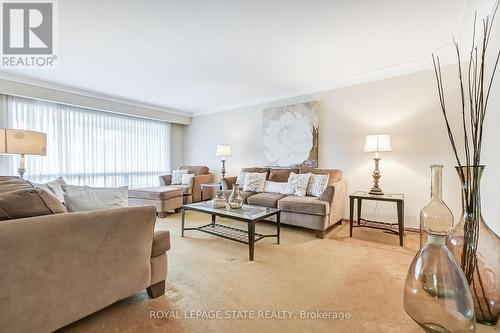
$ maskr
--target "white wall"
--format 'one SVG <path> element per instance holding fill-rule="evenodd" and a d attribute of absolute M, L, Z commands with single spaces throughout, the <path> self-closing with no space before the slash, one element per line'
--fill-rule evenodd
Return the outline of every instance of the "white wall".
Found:
<path fill-rule="evenodd" d="M 172 169 L 176 169 L 184 164 L 184 130 L 185 126 L 180 124 L 171 123 L 170 144 L 170 163 Z"/>
<path fill-rule="evenodd" d="M 262 110 L 269 107 L 313 100 L 320 101 L 319 167 L 342 168 L 349 187 L 349 192 L 371 189 L 372 155 L 363 152 L 365 134 L 380 132 L 392 133 L 393 152 L 383 154 L 381 163 L 382 187 L 385 192 L 400 192 L 405 194 L 405 210 L 406 226 L 417 228 L 419 212 L 430 197 L 429 164 L 445 164 L 444 186 L 444 197 L 457 219 L 460 213 L 459 182 L 454 170 L 455 165 L 442 118 L 439 110 L 434 76 L 431 70 L 384 80 L 233 110 L 194 117 L 191 125 L 186 127 L 184 164 L 206 164 L 219 175 L 220 162 L 215 155 L 216 143 L 228 143 L 232 145 L 233 155 L 227 162 L 228 175 L 236 175 L 241 167 L 266 165 L 261 142 L 262 126 Z M 497 114 L 490 121 L 489 131 L 485 145 L 484 164 L 488 165 L 483 181 L 484 215 L 491 226 L 499 233 L 499 177 L 500 161 L 493 145 L 500 141 L 500 133 L 491 129 L 495 123 L 498 129 L 498 106 L 500 97 L 498 93 L 493 97 L 491 111 Z M 367 217 L 396 221 L 395 208 L 382 203 L 377 207 L 366 204 L 362 213 Z M 446 67 L 443 74 L 453 83 L 456 75 L 455 66 Z M 454 87 L 448 92 L 448 101 L 458 101 L 458 90 Z"/>
<path fill-rule="evenodd" d="M 499 149 L 500 140 L 500 67 L 496 74 L 494 83 L 492 87 L 485 127 L 483 154 L 483 162 L 487 167 L 482 185 L 482 196 L 483 214 L 486 221 L 499 236 L 500 234 L 500 147 Z M 500 49 L 500 7 L 494 24 L 488 49 L 488 59 L 487 63 L 490 67 L 485 71 L 491 74 L 491 68 L 494 63 L 495 57 L 498 53 Z M 472 0 L 469 5 L 478 9 L 478 17 L 483 17 L 488 13 L 488 9 L 493 7 L 498 0 L 487 0 L 483 1 L 477 0 Z M 490 16 L 492 15 L 492 10 L 489 10 Z M 465 30 L 462 34 L 466 34 Z"/>

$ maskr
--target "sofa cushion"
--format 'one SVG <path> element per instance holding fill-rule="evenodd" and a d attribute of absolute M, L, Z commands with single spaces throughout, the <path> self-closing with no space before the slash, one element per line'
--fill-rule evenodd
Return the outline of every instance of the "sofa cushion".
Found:
<path fill-rule="evenodd" d="M 179 169 L 175 170 L 172 170 L 172 174 L 171 183 L 173 185 L 181 185 L 183 176 L 184 175 L 188 174 L 188 169 Z"/>
<path fill-rule="evenodd" d="M 282 182 L 287 182 L 291 172 L 298 173 L 299 173 L 299 169 L 295 168 L 290 168 L 292 169 L 270 169 L 270 171 L 268 179 L 269 181 Z"/>
<path fill-rule="evenodd" d="M 329 214 L 330 210 L 329 202 L 322 201 L 315 197 L 306 197 L 288 196 L 278 201 L 277 208 L 281 209 L 284 211 L 324 216 Z"/>
<path fill-rule="evenodd" d="M 190 174 L 199 175 L 208 174 L 209 172 L 209 168 L 206 166 L 182 166 L 178 169 L 188 169 L 188 173 Z"/>
<path fill-rule="evenodd" d="M 328 185 L 332 185 L 332 184 L 342 180 L 342 171 L 337 169 L 325 169 L 315 168 L 305 167 L 300 169 L 301 174 L 305 173 L 320 174 L 329 174 Z"/>
<path fill-rule="evenodd" d="M 266 181 L 265 184 L 264 190 L 263 192 L 271 193 L 288 194 L 286 191 L 287 191 L 288 183 L 286 182 L 282 182 Z"/>
<path fill-rule="evenodd" d="M 256 167 L 250 167 L 248 168 L 243 168 L 242 167 L 241 172 L 252 173 L 266 173 L 266 180 L 269 174 L 270 168 Z"/>
<path fill-rule="evenodd" d="M 128 186 L 113 188 L 82 186 L 68 185 L 63 185 L 62 188 L 64 192 L 64 200 L 68 212 L 76 212 L 100 210 L 115 208 L 126 207 L 128 203 Z"/>
<path fill-rule="evenodd" d="M 244 203 L 247 204 L 248 202 L 248 198 L 252 196 L 259 194 L 255 192 L 245 191 L 240 191 L 240 195 L 242 198 Z"/>
<path fill-rule="evenodd" d="M 183 174 L 182 176 L 182 180 L 181 184 L 184 185 L 188 185 L 192 186 L 194 177 L 196 175 L 192 174 L 189 174 Z"/>
<path fill-rule="evenodd" d="M 319 197 L 323 194 L 328 185 L 329 174 L 321 175 L 313 174 L 312 173 L 307 187 L 307 191 L 306 195 L 312 196 Z"/>
<path fill-rule="evenodd" d="M 263 192 L 264 190 L 267 174 L 265 173 L 246 173 L 245 176 L 245 182 L 243 186 L 243 190 L 245 191 L 256 192 Z"/>
<path fill-rule="evenodd" d="M 67 211 L 63 204 L 50 192 L 34 186 L 28 181 L 22 180 L 17 177 L 0 177 L 0 220 L 6 220 L 54 214 L 66 213 Z"/>
<path fill-rule="evenodd" d="M 67 185 L 66 181 L 61 177 L 58 177 L 58 178 L 52 181 L 47 182 L 46 184 L 47 186 L 55 195 L 61 202 L 64 202 L 64 192 L 62 188 L 63 185 Z"/>
<path fill-rule="evenodd" d="M 157 256 L 163 254 L 170 249 L 170 236 L 169 231 L 155 231 L 154 234 L 152 246 L 152 251 L 151 256 L 152 258 Z"/>
<path fill-rule="evenodd" d="M 136 198 L 156 200 L 165 200 L 173 198 L 182 196 L 184 189 L 177 186 L 159 186 L 155 187 L 143 188 L 132 189 L 128 191 L 128 198 Z"/>
<path fill-rule="evenodd" d="M 306 174 L 296 174 L 292 172 L 287 183 L 287 186 L 286 193 L 302 197 L 306 196 L 307 189 L 309 181 L 311 175 L 310 173 Z"/>
<path fill-rule="evenodd" d="M 279 200 L 285 197 L 287 195 L 275 193 L 258 193 L 258 194 L 251 196 L 247 198 L 247 203 L 251 205 L 255 205 L 260 206 L 272 208 L 277 208 L 278 199 Z"/>

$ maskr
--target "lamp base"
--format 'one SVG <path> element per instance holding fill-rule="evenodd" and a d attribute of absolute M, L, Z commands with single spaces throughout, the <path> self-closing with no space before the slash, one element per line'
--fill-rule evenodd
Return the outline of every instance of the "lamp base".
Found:
<path fill-rule="evenodd" d="M 19 166 L 18 171 L 19 177 L 20 179 L 24 179 L 24 174 L 26 170 L 25 167 L 25 154 L 21 154 L 19 161 Z"/>
<path fill-rule="evenodd" d="M 370 195 L 384 195 L 384 194 L 380 188 L 378 186 L 377 188 L 373 187 L 369 192 Z"/>
<path fill-rule="evenodd" d="M 221 172 L 222 178 L 225 178 L 226 171 L 225 166 L 225 159 L 222 159 L 221 161 L 222 163 L 222 167 Z"/>
<path fill-rule="evenodd" d="M 381 174 L 379 168 L 379 164 L 380 158 L 375 156 L 374 160 L 375 164 L 375 168 L 372 175 L 373 179 L 373 186 L 369 193 L 369 194 L 374 195 L 384 195 L 384 194 L 379 186 L 379 179 L 381 178 Z"/>

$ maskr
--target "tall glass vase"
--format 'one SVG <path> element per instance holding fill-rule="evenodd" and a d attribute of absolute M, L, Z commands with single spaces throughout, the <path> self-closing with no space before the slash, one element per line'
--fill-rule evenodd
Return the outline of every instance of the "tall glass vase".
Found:
<path fill-rule="evenodd" d="M 436 200 L 430 210 L 428 205 L 423 209 L 427 211 L 420 215 L 426 241 L 411 263 L 406 277 L 404 291 L 404 308 L 408 315 L 421 327 L 427 332 L 451 332 L 456 333 L 475 332 L 474 306 L 466 278 L 452 254 L 446 246 L 446 234 L 452 228 L 453 220 L 451 213 L 442 200 Z M 441 172 L 442 166 L 431 166 L 432 174 L 431 181 L 433 194 L 440 194 L 442 186 Z M 433 195 L 435 200 L 441 195 Z"/>
<path fill-rule="evenodd" d="M 443 165 L 431 165 L 431 196 L 429 201 L 420 213 L 420 247 L 423 247 L 427 242 L 428 233 L 424 231 L 425 224 L 432 224 L 434 228 L 439 227 L 443 230 L 448 230 L 448 223 L 453 223 L 453 214 L 443 200 L 442 195 L 442 173 Z"/>
<path fill-rule="evenodd" d="M 496 326 L 500 313 L 500 239 L 486 224 L 481 213 L 481 205 L 480 184 L 484 166 L 456 167 L 462 186 L 462 215 L 460 221 L 447 236 L 447 245 L 459 263 L 468 281 L 473 298 L 477 322 Z"/>

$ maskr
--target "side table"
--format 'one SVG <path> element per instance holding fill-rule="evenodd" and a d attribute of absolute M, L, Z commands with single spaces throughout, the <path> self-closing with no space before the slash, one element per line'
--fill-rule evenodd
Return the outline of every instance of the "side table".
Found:
<path fill-rule="evenodd" d="M 365 227 L 385 230 L 393 233 L 399 235 L 399 240 L 400 246 L 403 246 L 404 240 L 404 194 L 394 194 L 372 195 L 367 192 L 358 191 L 348 196 L 350 199 L 350 237 L 352 237 L 353 232 L 353 228 L 360 227 Z M 379 225 L 393 225 L 396 223 L 388 223 L 377 221 L 366 220 L 361 217 L 362 204 L 363 200 L 383 201 L 396 203 L 397 207 L 398 225 L 398 231 L 381 226 Z M 354 216 L 354 201 L 357 200 L 357 225 L 354 225 L 353 214 Z M 368 222 L 372 224 L 367 224 Z"/>
<path fill-rule="evenodd" d="M 219 190 L 222 190 L 222 184 L 220 183 L 206 183 L 204 184 L 200 184 L 201 197 L 201 201 L 204 201 L 203 195 L 205 187 L 206 188 L 215 188 Z"/>

